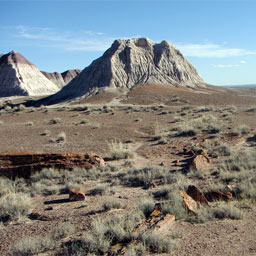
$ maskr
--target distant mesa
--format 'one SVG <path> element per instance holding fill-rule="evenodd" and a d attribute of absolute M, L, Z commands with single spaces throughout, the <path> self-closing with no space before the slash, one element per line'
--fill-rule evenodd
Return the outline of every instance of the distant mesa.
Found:
<path fill-rule="evenodd" d="M 59 90 L 58 86 L 53 83 L 49 80 L 40 72 L 36 66 L 19 53 L 15 51 L 11 52 L 0 57 L 0 97 L 17 96 L 34 96 L 54 94 Z"/>
<path fill-rule="evenodd" d="M 65 85 L 69 83 L 72 79 L 78 75 L 81 71 L 80 69 L 74 69 L 72 70 L 68 70 L 62 73 L 55 72 L 51 73 L 43 71 L 41 71 L 44 76 L 52 82 L 57 85 L 59 89 L 63 88 Z"/>
<path fill-rule="evenodd" d="M 86 68 L 61 90 L 57 93 L 45 99 L 43 104 L 53 104 L 64 101 L 70 100 L 77 97 L 86 97 L 86 95 L 94 94 L 100 89 L 120 89 L 128 91 L 136 85 L 151 84 L 162 84 L 180 87 L 178 86 L 193 88 L 204 87 L 207 85 L 199 75 L 196 70 L 172 44 L 167 41 L 163 41 L 160 43 L 155 43 L 149 39 L 145 38 L 135 38 L 129 39 L 115 40 L 110 48 L 99 58 L 93 61 L 91 65 Z"/>

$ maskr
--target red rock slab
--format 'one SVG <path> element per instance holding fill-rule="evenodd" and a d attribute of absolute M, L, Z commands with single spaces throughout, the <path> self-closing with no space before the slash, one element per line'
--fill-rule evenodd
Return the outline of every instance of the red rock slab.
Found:
<path fill-rule="evenodd" d="M 209 204 L 204 194 L 200 189 L 193 185 L 189 185 L 188 189 L 187 190 L 187 194 L 192 197 L 195 201 L 200 202 L 198 203 L 209 205 Z"/>
<path fill-rule="evenodd" d="M 212 190 L 210 191 L 205 193 L 205 197 L 206 197 L 208 201 L 217 201 L 221 200 L 228 201 L 232 199 L 232 193 L 226 191 L 218 190 Z"/>
<path fill-rule="evenodd" d="M 104 160 L 100 157 L 94 154 L 90 154 L 86 152 L 74 153 L 51 154 L 45 153 L 21 152 L 9 152 L 0 154 L 0 176 L 6 176 L 10 178 L 21 177 L 25 178 L 29 178 L 32 173 L 42 170 L 44 168 L 50 168 L 67 169 L 71 170 L 75 167 L 79 167 L 87 169 L 91 169 L 94 165 L 99 166 L 104 166 L 105 164 Z"/>
<path fill-rule="evenodd" d="M 185 192 L 183 191 L 181 191 L 181 194 L 183 198 L 185 206 L 186 206 L 187 211 L 191 213 L 196 214 L 198 213 L 199 207 L 196 201 L 190 196 Z"/>

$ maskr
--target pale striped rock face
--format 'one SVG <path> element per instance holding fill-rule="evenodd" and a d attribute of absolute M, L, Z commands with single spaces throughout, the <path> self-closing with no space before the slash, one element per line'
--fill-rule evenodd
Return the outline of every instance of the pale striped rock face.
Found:
<path fill-rule="evenodd" d="M 67 84 L 81 72 L 82 71 L 78 69 L 74 69 L 72 70 L 68 70 L 64 72 L 60 73 L 56 72 L 51 73 L 43 71 L 42 72 L 43 75 L 48 79 L 58 86 L 60 89 L 66 85 Z"/>
<path fill-rule="evenodd" d="M 22 55 L 15 51 L 13 51 L 0 57 L 0 97 L 17 96 L 34 96 L 47 95 L 55 93 L 60 90 L 57 86 L 46 78 L 38 69 L 38 68 L 22 56 Z"/>
<path fill-rule="evenodd" d="M 94 88 L 119 88 L 128 90 L 137 85 L 146 84 L 164 84 L 172 86 L 181 86 L 194 88 L 199 87 L 204 87 L 206 84 L 199 75 L 196 70 L 171 43 L 164 41 L 160 43 L 155 43 L 149 39 L 145 38 L 133 38 L 135 39 L 115 40 L 111 47 L 99 58 L 92 62 L 90 66 L 86 68 L 66 86 L 49 100 L 52 102 L 56 102 L 82 96 Z"/>

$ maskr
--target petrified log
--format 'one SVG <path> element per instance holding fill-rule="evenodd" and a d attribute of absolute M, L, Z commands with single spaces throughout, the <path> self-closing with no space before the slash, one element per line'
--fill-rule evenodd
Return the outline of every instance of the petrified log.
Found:
<path fill-rule="evenodd" d="M 232 199 L 232 193 L 228 192 L 229 191 L 217 190 L 212 190 L 210 191 L 205 193 L 205 197 L 206 197 L 208 201 L 212 202 L 213 201 L 217 201 L 221 200 L 228 201 Z"/>
<path fill-rule="evenodd" d="M 195 201 L 200 202 L 198 203 L 209 205 L 209 204 L 204 194 L 200 189 L 193 185 L 189 185 L 188 189 L 187 190 L 187 194 L 192 197 Z"/>
<path fill-rule="evenodd" d="M 183 191 L 181 191 L 181 195 L 183 198 L 184 203 L 186 208 L 189 213 L 197 214 L 199 209 L 199 206 L 195 200 L 185 192 Z"/>
<path fill-rule="evenodd" d="M 53 154 L 43 153 L 21 152 L 9 152 L 0 154 L 0 176 L 5 176 L 11 178 L 19 177 L 28 178 L 30 177 L 30 175 L 45 168 L 69 169 L 70 170 L 75 167 L 79 167 L 89 169 L 94 165 L 99 166 L 106 165 L 103 159 L 96 155 L 87 153 L 71 153 Z"/>

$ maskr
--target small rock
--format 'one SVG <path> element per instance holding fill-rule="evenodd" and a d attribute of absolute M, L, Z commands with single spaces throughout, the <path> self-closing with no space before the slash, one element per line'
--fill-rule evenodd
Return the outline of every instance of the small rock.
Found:
<path fill-rule="evenodd" d="M 208 157 L 204 155 L 196 155 L 192 161 L 192 162 L 190 166 L 193 169 L 197 171 L 203 171 L 207 168 L 210 161 Z"/>
<path fill-rule="evenodd" d="M 69 201 L 81 201 L 85 200 L 85 195 L 84 191 L 80 190 L 82 189 L 74 188 L 70 188 L 69 191 Z"/>
<path fill-rule="evenodd" d="M 36 212 L 34 212 L 30 214 L 29 215 L 28 217 L 32 220 L 49 221 L 52 220 L 51 218 L 45 215 L 42 215 Z"/>

